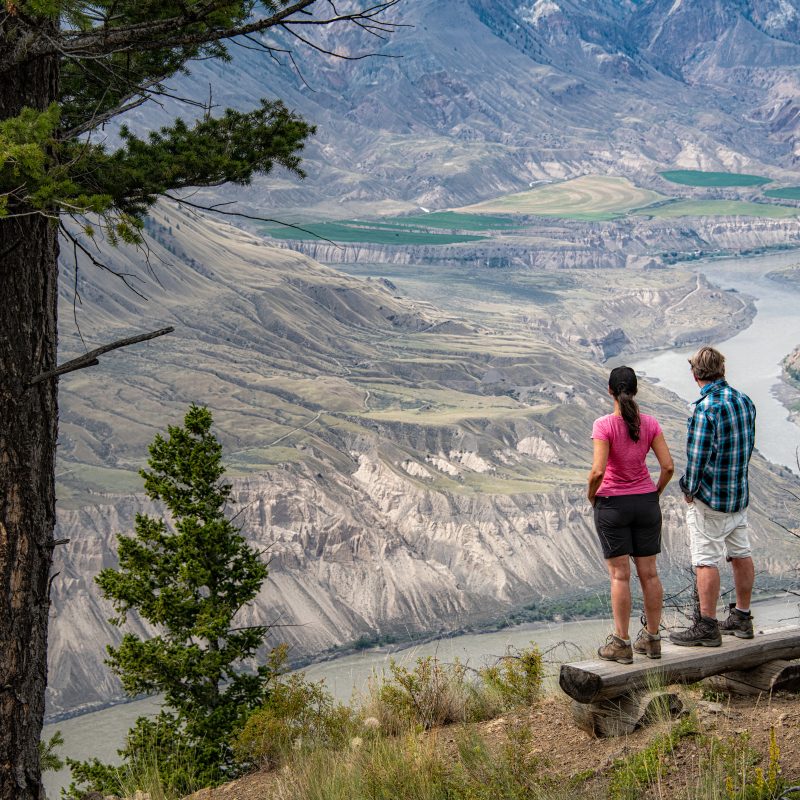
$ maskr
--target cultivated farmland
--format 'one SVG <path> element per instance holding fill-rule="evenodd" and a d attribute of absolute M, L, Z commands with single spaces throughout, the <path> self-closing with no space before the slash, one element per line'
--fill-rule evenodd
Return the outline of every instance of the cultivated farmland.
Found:
<path fill-rule="evenodd" d="M 800 186 L 796 186 L 792 187 L 786 187 L 764 191 L 764 195 L 773 198 L 796 200 L 800 200 Z"/>
<path fill-rule="evenodd" d="M 658 173 L 666 180 L 677 184 L 702 187 L 736 187 L 757 186 L 770 183 L 771 179 L 762 176 L 740 173 L 720 172 L 693 170 L 669 170 Z"/>
<path fill-rule="evenodd" d="M 652 206 L 635 212 L 635 214 L 667 219 L 681 217 L 736 216 L 777 219 L 782 219 L 797 216 L 800 212 L 798 208 L 773 204 L 728 200 L 715 200 L 681 200 Z"/>
<path fill-rule="evenodd" d="M 654 191 L 637 187 L 626 178 L 611 176 L 582 176 L 568 181 L 536 187 L 527 191 L 508 195 L 463 208 L 459 211 L 475 213 L 511 213 L 557 217 L 582 220 L 609 220 L 666 198 Z"/>

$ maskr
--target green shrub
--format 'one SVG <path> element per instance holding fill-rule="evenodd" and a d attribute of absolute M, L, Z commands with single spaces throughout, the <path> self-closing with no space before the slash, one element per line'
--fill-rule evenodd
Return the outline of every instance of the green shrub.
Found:
<path fill-rule="evenodd" d="M 614 763 L 611 773 L 608 790 L 608 800 L 637 800 L 642 797 L 648 787 L 660 780 L 666 765 L 679 741 L 688 736 L 696 735 L 698 731 L 696 718 L 689 716 L 676 723 L 669 732 L 658 736 L 644 749 Z"/>
<path fill-rule="evenodd" d="M 680 793 L 686 800 L 777 800 L 785 787 L 781 774 L 779 749 L 772 729 L 770 736 L 770 745 L 766 766 L 758 766 L 763 758 L 749 745 L 749 734 L 743 733 L 723 740 L 713 736 L 702 736 L 697 738 L 700 755 L 697 773 L 685 775 L 686 789 Z M 608 800 L 636 800 L 645 795 L 647 788 L 659 782 L 669 767 L 676 747 L 683 738 L 698 734 L 696 722 L 691 716 L 676 723 L 668 733 L 658 736 L 644 749 L 616 762 L 611 772 L 608 790 Z"/>
<path fill-rule="evenodd" d="M 758 766 L 763 759 L 750 745 L 750 738 L 748 732 L 740 733 L 723 741 L 715 739 L 709 741 L 705 755 L 701 763 L 701 779 L 695 797 L 699 800 L 708 796 L 711 787 L 724 787 L 724 792 L 717 792 L 718 796 L 727 800 L 774 800 L 782 794 L 785 784 L 781 774 L 780 759 L 780 750 L 775 737 L 775 731 L 771 728 L 769 749 L 766 767 Z"/>
<path fill-rule="evenodd" d="M 292 751 L 345 747 L 356 730 L 358 715 L 351 708 L 335 701 L 323 682 L 314 683 L 305 680 L 304 673 L 285 676 L 274 684 L 266 702 L 251 715 L 235 739 L 234 752 L 239 763 L 256 765 L 262 768 L 273 768 L 283 763 Z"/>
<path fill-rule="evenodd" d="M 427 729 L 453 723 L 474 722 L 494 718 L 507 710 L 521 706 L 529 706 L 538 700 L 541 694 L 543 675 L 542 657 L 536 647 L 526 650 L 509 652 L 495 664 L 475 670 L 458 661 L 448 664 L 430 656 L 417 659 L 412 669 L 390 660 L 390 679 L 375 679 L 371 684 L 367 711 L 378 719 L 384 732 L 392 735 L 417 727 Z"/>
<path fill-rule="evenodd" d="M 518 724 L 506 726 L 507 741 L 499 753 L 490 751 L 485 742 L 475 734 L 466 734 L 459 742 L 459 757 L 451 774 L 451 785 L 453 797 L 465 800 L 494 800 L 500 798 L 511 800 L 527 800 L 552 794 L 558 784 L 554 779 L 543 774 L 546 763 L 538 756 L 531 754 L 531 733 L 526 724 Z"/>
<path fill-rule="evenodd" d="M 121 789 L 121 796 L 125 798 L 135 797 L 138 790 L 151 800 L 178 800 L 185 797 L 187 793 L 196 791 L 207 785 L 207 781 L 197 769 L 195 749 L 180 736 L 174 740 L 166 730 L 151 731 L 149 744 L 142 742 L 135 752 L 118 770 L 118 776 Z"/>
<path fill-rule="evenodd" d="M 478 674 L 485 684 L 499 694 L 506 708 L 513 708 L 521 706 L 530 706 L 540 698 L 543 678 L 542 656 L 536 646 L 530 649 L 508 653 L 495 665 L 483 667 Z"/>
<path fill-rule="evenodd" d="M 459 662 L 446 664 L 431 656 L 418 659 L 411 670 L 390 660 L 391 680 L 373 680 L 368 711 L 378 719 L 384 732 L 393 735 L 415 727 L 426 729 L 457 722 L 477 721 L 495 716 L 502 710 L 502 701 L 498 693 L 487 688 L 474 670 Z"/>
<path fill-rule="evenodd" d="M 213 743 L 199 742 L 186 735 L 173 715 L 163 711 L 155 719 L 139 718 L 126 737 L 123 764 L 119 766 L 104 764 L 96 758 L 86 762 L 67 759 L 72 775 L 72 782 L 65 796 L 77 800 L 92 792 L 123 797 L 133 796 L 137 790 L 143 791 L 154 800 L 177 800 L 208 785 L 215 773 L 210 774 L 206 766 L 213 753 Z"/>
<path fill-rule="evenodd" d="M 376 738 L 367 742 L 360 748 L 344 754 L 328 750 L 319 750 L 293 763 L 291 770 L 283 771 L 277 779 L 273 793 L 276 800 L 381 800 L 451 800 L 452 795 L 448 795 L 444 763 L 431 740 L 423 741 L 411 735 L 398 738 Z"/>
<path fill-rule="evenodd" d="M 544 774 L 542 761 L 530 753 L 530 736 L 525 725 L 508 728 L 508 743 L 496 753 L 478 735 L 465 733 L 458 743 L 458 753 L 448 755 L 437 745 L 435 737 L 409 734 L 400 737 L 372 739 L 358 749 L 345 754 L 322 751 L 314 753 L 279 776 L 272 795 L 277 800 L 569 800 L 577 797 L 588 800 L 593 796 L 586 784 L 578 786 L 574 782 L 557 780 Z"/>

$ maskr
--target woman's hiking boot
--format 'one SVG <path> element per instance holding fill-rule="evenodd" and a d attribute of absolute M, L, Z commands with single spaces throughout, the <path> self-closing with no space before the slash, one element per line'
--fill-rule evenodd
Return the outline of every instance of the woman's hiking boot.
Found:
<path fill-rule="evenodd" d="M 726 620 L 719 623 L 720 633 L 728 635 L 734 635 L 739 638 L 746 639 L 754 639 L 753 620 L 751 612 L 743 612 L 736 608 L 736 604 L 732 602 L 729 606 L 729 614 Z"/>
<path fill-rule="evenodd" d="M 614 634 L 610 634 L 606 640 L 606 644 L 600 647 L 597 652 L 600 659 L 610 661 L 615 661 L 622 664 L 633 664 L 633 651 L 630 642 L 626 644 L 624 640 Z"/>
<path fill-rule="evenodd" d="M 673 644 L 681 646 L 695 646 L 716 647 L 722 644 L 719 622 L 715 618 L 700 616 L 690 628 L 670 633 L 670 640 Z"/>
<path fill-rule="evenodd" d="M 661 638 L 660 634 L 651 634 L 643 627 L 637 637 L 632 648 L 635 653 L 647 656 L 648 658 L 655 659 L 661 658 Z"/>

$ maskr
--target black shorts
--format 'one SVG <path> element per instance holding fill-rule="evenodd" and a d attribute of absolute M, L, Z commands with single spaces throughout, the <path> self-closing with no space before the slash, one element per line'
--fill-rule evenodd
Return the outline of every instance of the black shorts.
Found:
<path fill-rule="evenodd" d="M 605 559 L 626 555 L 637 557 L 652 556 L 660 553 L 662 519 L 658 492 L 615 496 L 596 496 L 594 508 L 594 521 Z"/>

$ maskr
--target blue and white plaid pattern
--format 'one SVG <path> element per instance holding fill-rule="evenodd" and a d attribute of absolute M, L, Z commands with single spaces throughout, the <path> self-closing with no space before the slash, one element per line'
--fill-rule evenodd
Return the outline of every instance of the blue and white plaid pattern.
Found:
<path fill-rule="evenodd" d="M 701 398 L 696 401 L 692 417 L 688 420 L 686 472 L 679 482 L 684 494 L 698 498 L 712 509 L 728 513 L 736 512 L 749 505 L 748 466 L 754 445 L 756 408 L 748 396 L 729 386 L 723 378 L 702 387 Z"/>

